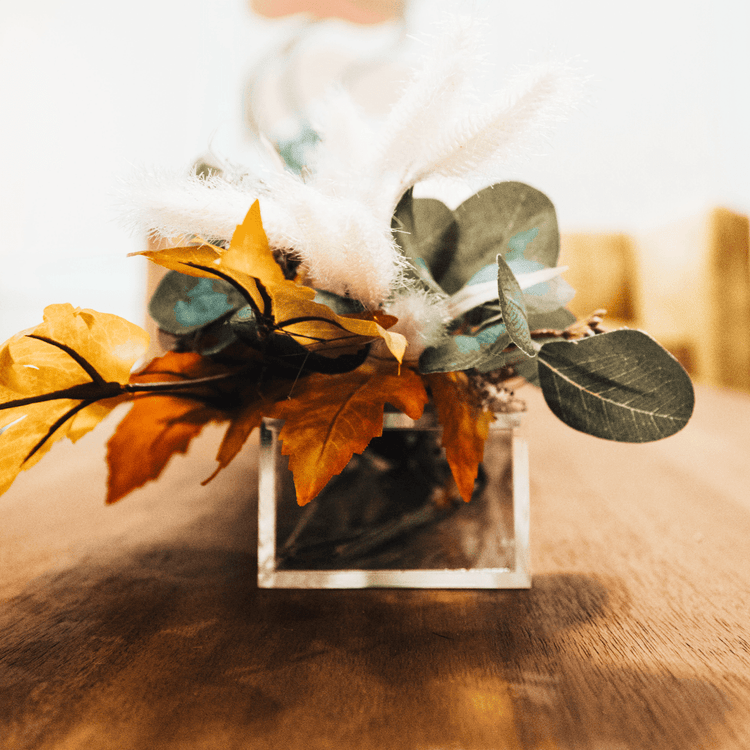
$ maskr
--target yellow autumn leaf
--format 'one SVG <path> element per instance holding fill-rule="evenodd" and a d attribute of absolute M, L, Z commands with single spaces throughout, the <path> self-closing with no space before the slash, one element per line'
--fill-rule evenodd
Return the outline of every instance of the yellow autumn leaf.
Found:
<path fill-rule="evenodd" d="M 360 346 L 377 339 L 382 339 L 400 364 L 402 361 L 408 343 L 402 334 L 388 332 L 384 326 L 393 326 L 398 319 L 379 313 L 361 313 L 349 315 L 339 315 L 325 305 L 301 298 L 288 290 L 277 286 L 269 289 L 273 299 L 273 306 L 276 325 L 304 346 L 312 350 L 322 350 L 355 346 Z"/>
<path fill-rule="evenodd" d="M 42 324 L 14 336 L 0 348 L 0 492 L 6 491 L 19 473 L 35 464 L 54 442 L 64 437 L 76 440 L 91 429 L 128 395 L 122 394 L 121 383 L 126 382 L 133 364 L 144 352 L 148 344 L 148 335 L 140 328 L 116 316 L 75 308 L 68 304 L 47 306 Z"/>
<path fill-rule="evenodd" d="M 210 245 L 174 247 L 160 250 L 135 253 L 132 255 L 142 255 L 158 265 L 190 276 L 210 278 L 221 278 L 244 290 L 258 310 L 264 311 L 268 303 L 268 299 L 255 279 L 242 271 L 233 268 L 223 263 L 223 256 L 220 249 Z"/>
<path fill-rule="evenodd" d="M 259 205 L 256 200 L 241 225 L 237 227 L 227 250 L 209 245 L 169 248 L 162 250 L 137 253 L 164 267 L 194 276 L 223 279 L 244 290 L 258 312 L 269 317 L 276 330 L 281 330 L 290 335 L 301 345 L 312 350 L 330 351 L 360 347 L 381 338 L 398 362 L 402 362 L 407 344 L 405 337 L 400 334 L 387 332 L 387 328 L 395 324 L 396 319 L 379 312 L 369 312 L 352 315 L 339 315 L 327 306 L 314 302 L 315 290 L 286 279 L 271 251 L 262 224 Z"/>
<path fill-rule="evenodd" d="M 228 249 L 224 249 L 208 244 L 196 246 L 175 247 L 154 251 L 144 251 L 133 255 L 141 255 L 166 268 L 197 277 L 222 278 L 237 285 L 250 295 L 257 309 L 262 313 L 267 314 L 268 297 L 264 293 L 265 288 L 272 285 L 297 285 L 287 280 L 271 252 L 261 219 L 259 203 L 256 199 L 242 223 L 235 230 Z M 307 289 L 302 296 L 314 296 L 314 291 Z"/>
<path fill-rule="evenodd" d="M 462 497 L 467 502 L 471 499 L 479 465 L 483 459 L 485 442 L 494 417 L 491 411 L 483 409 L 470 389 L 467 375 L 462 372 L 449 372 L 423 375 L 431 390 L 433 402 L 437 412 L 438 418 L 443 427 L 442 442 L 446 452 L 446 458 Z"/>
<path fill-rule="evenodd" d="M 286 420 L 278 436 L 282 441 L 282 454 L 289 456 L 289 467 L 293 474 L 298 503 L 303 506 L 316 496 L 333 476 L 341 472 L 355 453 L 362 453 L 372 438 L 382 434 L 384 405 L 388 402 L 415 420 L 420 417 L 427 402 L 427 394 L 420 376 L 406 367 L 398 375 L 395 369 L 366 365 L 351 372 L 339 375 L 312 375 L 297 384 L 290 399 L 278 402 L 268 415 Z"/>
<path fill-rule="evenodd" d="M 238 225 L 232 237 L 229 248 L 222 255 L 222 266 L 240 272 L 257 279 L 266 287 L 278 284 L 283 284 L 287 281 L 270 248 L 266 234 L 262 224 L 259 202 L 255 200 L 242 223 Z"/>

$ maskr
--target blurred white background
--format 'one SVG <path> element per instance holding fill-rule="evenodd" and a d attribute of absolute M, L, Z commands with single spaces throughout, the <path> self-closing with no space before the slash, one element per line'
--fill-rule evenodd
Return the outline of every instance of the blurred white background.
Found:
<path fill-rule="evenodd" d="M 0 340 L 39 321 L 45 304 L 66 301 L 144 322 L 144 260 L 124 257 L 144 244 L 117 223 L 117 183 L 137 166 L 186 168 L 211 145 L 223 156 L 240 158 L 243 142 L 243 91 L 256 63 L 299 23 L 299 19 L 266 20 L 252 15 L 245 0 L 133 0 L 121 5 L 93 0 L 0 0 L 0 253 Z M 634 0 L 622 5 L 594 0 L 547 0 L 460 2 L 413 0 L 407 11 L 409 33 L 420 33 L 443 7 L 484 14 L 497 84 L 515 67 L 551 57 L 576 60 L 592 80 L 589 101 L 555 134 L 545 155 L 533 155 L 506 175 L 529 183 L 547 193 L 556 204 L 562 230 L 634 231 L 663 224 L 719 204 L 750 214 L 750 44 L 750 5 L 744 0 Z M 364 36 L 394 33 L 334 23 L 333 31 L 316 30 L 311 42 L 327 49 Z"/>

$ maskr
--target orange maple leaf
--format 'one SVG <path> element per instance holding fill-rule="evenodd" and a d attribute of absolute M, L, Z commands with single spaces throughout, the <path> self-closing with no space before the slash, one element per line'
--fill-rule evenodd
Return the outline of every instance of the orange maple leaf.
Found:
<path fill-rule="evenodd" d="M 107 446 L 107 460 L 109 472 L 107 503 L 113 503 L 161 474 L 173 454 L 186 452 L 190 443 L 209 422 L 226 421 L 231 417 L 227 410 L 211 406 L 194 396 L 175 393 L 154 393 L 135 396 L 135 402 L 110 439 Z M 227 373 L 227 368 L 197 354 L 168 352 L 164 356 L 154 359 L 144 368 L 131 376 L 131 383 L 144 383 L 183 382 L 220 376 Z"/>
<path fill-rule="evenodd" d="M 136 395 L 134 404 L 109 441 L 107 459 L 110 470 L 108 503 L 115 502 L 133 490 L 158 477 L 174 454 L 186 452 L 190 443 L 209 422 L 230 422 L 217 454 L 217 469 L 203 484 L 212 479 L 235 458 L 254 429 L 259 427 L 265 413 L 272 409 L 274 400 L 286 398 L 295 381 L 275 380 L 262 387 L 252 375 L 252 370 L 244 371 L 235 378 L 225 364 L 220 364 L 198 354 L 169 352 L 130 377 L 132 384 L 168 383 L 190 385 L 191 396 L 175 392 Z"/>
<path fill-rule="evenodd" d="M 388 403 L 401 410 L 414 420 L 420 418 L 428 398 L 422 379 L 412 369 L 404 368 L 399 375 L 394 368 L 365 365 L 351 372 L 339 375 L 312 375 L 296 385 L 292 398 L 277 403 L 267 415 L 286 420 L 279 434 L 282 444 L 282 454 L 289 456 L 289 466 L 294 478 L 298 503 L 303 506 L 316 496 L 333 476 L 341 472 L 355 453 L 362 453 L 372 438 L 382 434 L 384 405 Z"/>
<path fill-rule="evenodd" d="M 469 387 L 468 377 L 462 372 L 448 372 L 423 375 L 430 388 L 438 418 L 443 427 L 442 442 L 446 452 L 446 458 L 463 499 L 468 502 L 472 495 L 479 465 L 483 458 L 485 441 L 489 433 L 490 424 L 494 419 L 492 412 L 481 407 Z"/>
<path fill-rule="evenodd" d="M 227 420 L 227 413 L 205 405 L 190 398 L 171 395 L 148 395 L 137 398 L 131 409 L 119 425 L 107 445 L 107 461 L 109 469 L 108 491 L 106 502 L 110 505 L 134 490 L 159 476 L 172 456 L 177 453 L 185 453 L 190 443 L 210 421 Z"/>

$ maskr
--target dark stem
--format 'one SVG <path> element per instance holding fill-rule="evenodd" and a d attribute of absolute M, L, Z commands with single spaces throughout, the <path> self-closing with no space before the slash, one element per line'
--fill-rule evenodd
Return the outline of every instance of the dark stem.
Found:
<path fill-rule="evenodd" d="M 122 391 L 130 393 L 145 392 L 163 392 L 176 391 L 214 383 L 233 378 L 248 368 L 242 368 L 226 373 L 222 373 L 212 376 L 207 376 L 202 378 L 188 379 L 177 381 L 162 381 L 150 383 L 130 383 L 121 385 Z"/>
<path fill-rule="evenodd" d="M 62 343 L 45 337 L 34 334 L 27 334 L 27 337 L 42 341 L 60 349 L 70 356 L 76 363 L 80 365 L 91 378 L 93 382 L 99 385 L 103 385 L 106 381 L 98 372 L 85 358 L 76 351 Z"/>
<path fill-rule="evenodd" d="M 123 387 L 120 383 L 103 381 L 99 383 L 86 383 L 80 384 L 46 394 L 39 395 L 18 399 L 0 404 L 0 410 L 23 406 L 48 401 L 62 399 L 83 400 L 92 402 L 120 395 L 123 391 Z"/>
<path fill-rule="evenodd" d="M 97 399 L 83 401 L 72 408 L 57 420 L 49 429 L 45 435 L 31 450 L 24 460 L 24 463 L 30 459 L 51 437 L 55 432 L 60 427 L 73 416 L 88 406 L 96 402 Z"/>

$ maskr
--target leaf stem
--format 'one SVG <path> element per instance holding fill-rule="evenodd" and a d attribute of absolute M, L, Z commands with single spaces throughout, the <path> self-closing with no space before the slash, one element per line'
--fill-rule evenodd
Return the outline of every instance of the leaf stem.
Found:
<path fill-rule="evenodd" d="M 63 415 L 49 428 L 47 432 L 35 446 L 31 450 L 24 460 L 24 463 L 30 459 L 51 437 L 63 424 L 76 414 L 88 406 L 96 402 L 97 399 L 83 400 Z"/>
<path fill-rule="evenodd" d="M 96 369 L 79 353 L 70 347 L 58 341 L 46 337 L 33 334 L 27 334 L 27 337 L 42 341 L 60 349 L 70 356 L 91 378 L 94 383 L 102 386 L 106 382 Z"/>

